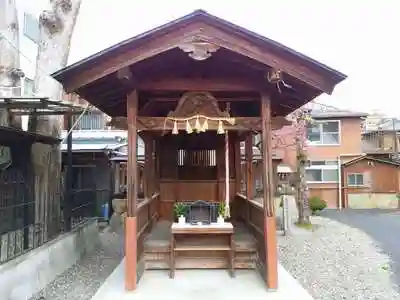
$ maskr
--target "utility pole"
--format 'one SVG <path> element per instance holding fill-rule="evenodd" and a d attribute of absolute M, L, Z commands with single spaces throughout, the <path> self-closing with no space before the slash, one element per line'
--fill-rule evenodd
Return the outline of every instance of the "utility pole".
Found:
<path fill-rule="evenodd" d="M 393 139 L 393 146 L 394 154 L 397 155 L 399 154 L 399 147 L 397 138 L 396 121 L 397 121 L 396 118 L 392 118 L 392 123 Z"/>
<path fill-rule="evenodd" d="M 392 127 L 393 141 L 393 145 L 392 149 L 393 151 L 392 155 L 392 159 L 396 161 L 400 161 L 399 148 L 399 143 L 397 130 L 396 125 L 397 120 L 396 118 L 392 118 Z"/>

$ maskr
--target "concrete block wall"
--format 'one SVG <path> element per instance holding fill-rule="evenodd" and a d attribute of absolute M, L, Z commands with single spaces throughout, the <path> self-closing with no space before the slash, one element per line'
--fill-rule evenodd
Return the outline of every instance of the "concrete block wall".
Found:
<path fill-rule="evenodd" d="M 37 292 L 44 288 L 50 282 L 56 278 L 56 276 L 62 273 L 73 265 L 84 255 L 93 252 L 100 244 L 98 225 L 96 220 L 91 220 L 67 233 L 62 235 L 54 240 L 11 261 L 0 266 L 0 300 L 23 300 L 28 299 Z"/>

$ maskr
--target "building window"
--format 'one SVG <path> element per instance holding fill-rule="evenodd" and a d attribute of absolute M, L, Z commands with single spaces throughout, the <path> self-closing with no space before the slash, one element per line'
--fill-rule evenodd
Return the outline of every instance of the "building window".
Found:
<path fill-rule="evenodd" d="M 352 173 L 347 175 L 347 185 L 350 186 L 363 186 L 364 184 L 364 174 L 360 173 Z"/>
<path fill-rule="evenodd" d="M 34 94 L 34 82 L 33 80 L 26 77 L 24 79 L 24 95 L 27 96 L 33 96 Z"/>
<path fill-rule="evenodd" d="M 311 145 L 340 145 L 340 121 L 316 121 L 307 128 L 307 136 L 308 140 Z"/>
<path fill-rule="evenodd" d="M 106 124 L 104 115 L 100 112 L 91 112 L 82 116 L 79 120 L 74 129 L 79 130 L 100 130 L 104 129 Z M 74 119 L 74 123 L 79 117 L 79 116 L 75 116 Z"/>
<path fill-rule="evenodd" d="M 331 160 L 333 161 L 310 161 L 309 165 L 306 169 L 306 181 L 313 183 L 334 183 L 338 182 L 338 166 L 337 161 Z"/>
<path fill-rule="evenodd" d="M 214 149 L 191 150 L 182 149 L 178 149 L 178 166 L 182 167 L 186 166 L 197 167 L 215 167 L 216 165 L 216 150 Z"/>
<path fill-rule="evenodd" d="M 24 35 L 30 39 L 37 44 L 39 43 L 40 36 L 40 32 L 38 20 L 31 15 L 26 13 L 25 12 L 24 19 Z"/>

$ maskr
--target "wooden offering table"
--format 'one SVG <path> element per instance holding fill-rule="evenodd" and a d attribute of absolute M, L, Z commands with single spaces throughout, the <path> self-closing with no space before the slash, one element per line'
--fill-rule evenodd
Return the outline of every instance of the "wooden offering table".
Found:
<path fill-rule="evenodd" d="M 231 276 L 235 277 L 234 268 L 234 246 L 233 237 L 234 229 L 232 223 L 225 223 L 223 224 L 215 223 L 200 225 L 195 225 L 188 223 L 183 224 L 173 223 L 171 229 L 172 234 L 171 239 L 170 268 L 170 278 L 174 278 L 176 268 L 187 269 L 196 269 L 207 268 L 214 269 L 227 267 L 230 271 Z"/>

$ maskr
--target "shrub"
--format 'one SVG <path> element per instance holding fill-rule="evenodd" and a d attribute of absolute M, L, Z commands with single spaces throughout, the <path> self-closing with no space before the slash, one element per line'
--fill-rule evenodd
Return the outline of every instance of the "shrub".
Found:
<path fill-rule="evenodd" d="M 218 212 L 219 216 L 225 217 L 225 211 L 226 205 L 225 207 L 225 202 L 220 202 L 218 205 Z"/>
<path fill-rule="evenodd" d="M 311 197 L 309 200 L 309 205 L 311 210 L 314 216 L 314 214 L 316 214 L 321 211 L 327 207 L 327 203 L 323 200 L 318 197 Z"/>
<path fill-rule="evenodd" d="M 181 216 L 185 216 L 186 213 L 188 209 L 187 205 L 184 204 L 184 203 L 177 202 L 174 206 L 174 211 L 175 217 L 176 219 L 180 217 Z"/>

